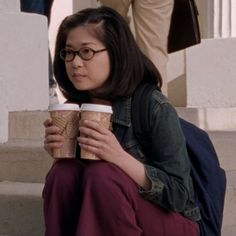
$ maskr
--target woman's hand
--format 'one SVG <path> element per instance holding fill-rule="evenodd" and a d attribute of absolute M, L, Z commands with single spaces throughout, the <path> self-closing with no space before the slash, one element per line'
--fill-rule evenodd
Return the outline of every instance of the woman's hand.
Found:
<path fill-rule="evenodd" d="M 45 133 L 44 148 L 52 157 L 52 151 L 54 148 L 58 148 L 62 147 L 64 138 L 63 137 L 59 132 L 60 132 L 60 129 L 57 127 L 53 125 L 52 120 L 51 118 L 48 118 L 43 124 L 45 128 Z"/>
<path fill-rule="evenodd" d="M 108 129 L 101 126 L 97 123 L 89 120 L 85 120 L 80 122 L 80 137 L 78 138 L 80 146 L 88 151 L 92 152 L 96 155 L 101 159 L 113 163 L 119 167 L 128 175 L 140 186 L 141 186 L 145 189 L 151 189 L 151 182 L 148 178 L 146 174 L 144 165 L 129 154 L 125 151 L 123 149 L 113 133 Z"/>
<path fill-rule="evenodd" d="M 116 164 L 121 160 L 121 158 L 127 154 L 123 149 L 113 133 L 108 129 L 100 125 L 96 122 L 88 120 L 83 120 L 85 121 L 80 121 L 80 127 L 79 129 L 80 133 L 80 137 L 78 138 L 79 144 L 82 148 L 88 151 L 93 153 L 98 157 L 103 160 Z"/>

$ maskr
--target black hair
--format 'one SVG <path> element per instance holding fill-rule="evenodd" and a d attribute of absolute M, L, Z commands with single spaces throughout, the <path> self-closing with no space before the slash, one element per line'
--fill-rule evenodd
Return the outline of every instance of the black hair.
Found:
<path fill-rule="evenodd" d="M 60 58 L 59 53 L 61 49 L 65 48 L 68 33 L 76 27 L 90 24 L 94 26 L 94 33 L 98 40 L 99 40 L 104 44 L 107 49 L 110 61 L 110 75 L 103 88 L 96 97 L 113 100 L 119 97 L 126 97 L 131 96 L 137 86 L 144 81 L 150 83 L 155 84 L 160 88 L 162 84 L 162 80 L 159 72 L 153 63 L 142 53 L 137 44 L 130 29 L 128 24 L 121 15 L 111 8 L 102 6 L 97 8 L 87 8 L 65 18 L 60 25 L 57 36 L 56 43 L 54 61 L 54 73 L 60 89 L 65 97 L 69 100 L 75 102 L 82 102 L 89 99 L 88 92 L 84 91 L 79 91 L 76 89 L 68 78 L 65 67 L 64 61 Z"/>

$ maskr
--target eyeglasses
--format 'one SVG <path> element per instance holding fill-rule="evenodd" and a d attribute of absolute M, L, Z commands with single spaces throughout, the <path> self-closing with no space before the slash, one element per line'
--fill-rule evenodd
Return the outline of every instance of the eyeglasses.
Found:
<path fill-rule="evenodd" d="M 94 50 L 88 47 L 85 47 L 81 48 L 79 49 L 81 50 L 75 51 L 71 49 L 62 49 L 60 52 L 60 56 L 64 61 L 69 62 L 73 61 L 76 55 L 77 55 L 83 60 L 87 61 L 92 59 L 96 53 L 98 53 L 107 50 L 106 48 L 98 50 Z"/>

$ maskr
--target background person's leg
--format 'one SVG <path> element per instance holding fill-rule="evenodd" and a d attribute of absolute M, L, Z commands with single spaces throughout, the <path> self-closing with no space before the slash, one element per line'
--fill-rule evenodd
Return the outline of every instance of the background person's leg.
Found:
<path fill-rule="evenodd" d="M 127 15 L 129 10 L 129 8 L 132 2 L 132 0 L 99 0 L 101 4 L 101 5 L 110 7 L 117 11 L 118 12 L 129 22 Z"/>
<path fill-rule="evenodd" d="M 34 13 L 35 13 L 43 15 L 45 14 L 45 11 L 44 0 L 21 0 L 21 11 L 25 12 Z"/>
<path fill-rule="evenodd" d="M 135 25 L 136 39 L 138 44 L 146 56 L 155 64 L 159 71 L 163 79 L 163 92 L 167 95 L 167 72 L 166 70 L 168 58 L 167 46 L 168 40 L 168 36 L 172 12 L 174 4 L 174 0 L 134 0 L 132 5 L 134 24 Z"/>
<path fill-rule="evenodd" d="M 54 0 L 22 0 L 20 1 L 21 7 L 21 11 L 25 12 L 34 13 L 40 14 L 45 16 L 49 19 L 47 20 L 50 21 L 51 10 L 52 6 Z"/>
<path fill-rule="evenodd" d="M 51 11 L 54 0 L 44 0 L 44 13 L 47 17 L 48 18 L 48 22 L 50 23 Z"/>

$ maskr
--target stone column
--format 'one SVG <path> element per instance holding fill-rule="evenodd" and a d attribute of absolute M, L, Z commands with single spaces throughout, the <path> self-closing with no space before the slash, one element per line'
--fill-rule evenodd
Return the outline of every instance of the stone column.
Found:
<path fill-rule="evenodd" d="M 196 0 L 199 10 L 200 23 L 201 27 L 202 33 L 203 38 L 222 38 L 235 37 L 236 35 L 236 1 L 234 0 Z"/>
<path fill-rule="evenodd" d="M 36 110 L 43 110 L 48 108 L 49 98 L 48 86 L 49 82 L 48 75 L 48 30 L 46 17 L 35 14 L 20 13 L 20 0 L 0 0 L 0 27 L 1 31 L 0 44 L 0 111 L 0 142 L 5 142 L 8 138 L 8 112 L 13 111 Z"/>
<path fill-rule="evenodd" d="M 236 86 L 235 78 L 236 74 L 235 64 L 236 56 L 236 39 L 234 39 L 236 26 L 236 0 L 196 0 L 199 5 L 199 10 L 201 22 L 201 26 L 203 31 L 203 38 L 205 37 L 200 45 L 187 49 L 185 53 L 185 70 L 187 82 L 187 106 L 193 107 L 220 108 L 234 108 L 236 104 L 235 88 Z"/>
<path fill-rule="evenodd" d="M 168 93 L 169 97 L 176 106 L 195 107 L 203 107 L 207 108 L 211 107 L 218 108 L 226 108 L 235 107 L 236 99 L 234 89 L 236 85 L 235 79 L 236 73 L 235 65 L 236 56 L 235 52 L 236 32 L 236 0 L 195 0 L 198 6 L 202 36 L 202 40 L 201 44 L 189 48 L 174 54 L 170 54 L 170 58 L 168 66 L 169 83 L 168 84 Z"/>

